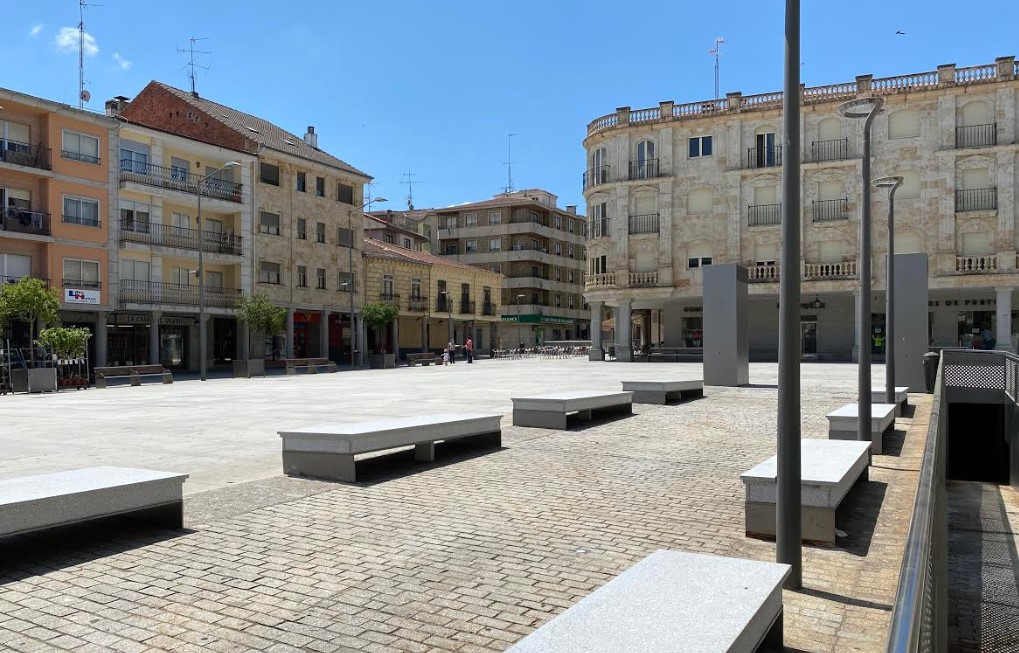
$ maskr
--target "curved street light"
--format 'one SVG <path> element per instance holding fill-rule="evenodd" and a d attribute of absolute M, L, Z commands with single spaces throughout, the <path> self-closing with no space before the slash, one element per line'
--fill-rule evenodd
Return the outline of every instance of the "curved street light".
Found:
<path fill-rule="evenodd" d="M 204 245 L 204 234 L 202 228 L 202 187 L 210 179 L 224 170 L 239 167 L 240 163 L 236 161 L 229 161 L 220 168 L 209 173 L 199 180 L 196 187 L 197 193 L 197 216 L 196 221 L 198 241 L 198 267 L 196 271 L 199 287 L 199 345 L 200 367 L 200 381 L 207 381 L 207 332 L 206 315 L 204 259 L 203 255 Z"/>
<path fill-rule="evenodd" d="M 894 332 L 894 227 L 894 194 L 903 182 L 903 176 L 886 176 L 874 180 L 875 187 L 888 189 L 887 250 L 886 273 L 886 306 L 885 329 L 885 404 L 895 404 L 895 368 L 894 351 L 895 347 Z"/>

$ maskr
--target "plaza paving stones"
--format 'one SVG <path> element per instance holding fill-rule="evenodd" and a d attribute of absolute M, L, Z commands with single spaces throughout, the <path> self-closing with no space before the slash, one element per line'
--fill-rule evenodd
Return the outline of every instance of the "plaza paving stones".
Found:
<path fill-rule="evenodd" d="M 705 399 L 676 406 L 636 405 L 634 416 L 561 431 L 508 426 L 513 394 L 619 387 L 620 379 L 661 372 L 666 364 L 601 364 L 578 360 L 521 360 L 301 377 L 211 381 L 39 397 L 0 397 L 0 478 L 105 463 L 187 472 L 184 532 L 124 528 L 115 520 L 0 540 L 0 651 L 367 651 L 501 651 L 645 556 L 660 547 L 773 561 L 774 543 L 744 538 L 741 472 L 774 454 L 776 365 L 751 365 L 752 388 L 706 388 Z M 827 652 L 883 650 L 931 403 L 927 396 L 912 395 L 910 407 L 886 440 L 886 455 L 874 456 L 869 482 L 852 489 L 843 504 L 838 528 L 848 533 L 834 548 L 804 547 L 804 591 L 784 593 L 787 650 Z M 281 477 L 277 428 L 327 421 L 352 421 L 416 411 L 445 412 L 454 410 L 505 414 L 501 451 L 450 442 L 435 463 L 416 463 L 411 450 L 359 462 L 359 484 L 331 483 Z M 826 414 L 855 397 L 855 366 L 816 364 L 803 366 L 803 436 L 826 438 Z M 669 378 L 702 378 L 701 365 L 671 364 Z"/>

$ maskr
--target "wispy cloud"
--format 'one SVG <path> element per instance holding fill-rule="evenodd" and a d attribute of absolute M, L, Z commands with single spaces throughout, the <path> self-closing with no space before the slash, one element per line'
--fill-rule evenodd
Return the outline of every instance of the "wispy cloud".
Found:
<path fill-rule="evenodd" d="M 112 57 L 118 66 L 123 70 L 128 70 L 132 67 L 132 62 L 122 57 L 118 52 L 114 52 Z"/>
<path fill-rule="evenodd" d="M 42 31 L 45 25 L 42 23 L 40 23 L 35 25 L 30 29 L 29 34 L 30 37 L 37 37 Z"/>
<path fill-rule="evenodd" d="M 58 32 L 54 42 L 58 52 L 66 53 L 75 52 L 79 44 L 79 33 L 77 28 L 73 27 L 62 27 Z M 95 39 L 91 34 L 85 32 L 83 38 L 83 50 L 85 55 L 90 56 L 94 56 L 99 53 L 99 48 Z"/>

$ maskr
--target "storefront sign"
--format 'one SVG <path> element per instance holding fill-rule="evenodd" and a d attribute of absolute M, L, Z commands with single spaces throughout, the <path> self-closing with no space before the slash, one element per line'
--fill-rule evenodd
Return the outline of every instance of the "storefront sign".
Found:
<path fill-rule="evenodd" d="M 196 318 L 184 317 L 160 317 L 160 325 L 177 326 L 191 326 L 196 323 Z"/>
<path fill-rule="evenodd" d="M 115 317 L 115 322 L 118 324 L 149 324 L 151 320 L 149 315 L 145 314 L 130 314 L 118 313 Z"/>
<path fill-rule="evenodd" d="M 100 291 L 94 290 L 87 290 L 67 288 L 64 291 L 64 299 L 65 303 L 78 304 L 87 304 L 96 305 L 100 304 Z"/>
<path fill-rule="evenodd" d="M 962 300 L 956 299 L 954 300 L 944 300 L 944 306 L 949 307 L 970 306 L 968 307 L 985 306 L 996 306 L 996 299 L 970 299 Z M 939 307 L 942 303 L 938 300 L 932 300 L 928 302 L 929 307 Z"/>
<path fill-rule="evenodd" d="M 688 306 L 683 308 L 683 312 L 694 313 L 699 313 L 703 312 L 703 308 L 700 306 Z"/>

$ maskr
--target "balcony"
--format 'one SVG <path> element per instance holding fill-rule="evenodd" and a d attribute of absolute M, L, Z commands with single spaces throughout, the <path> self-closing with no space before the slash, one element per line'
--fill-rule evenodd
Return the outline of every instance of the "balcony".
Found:
<path fill-rule="evenodd" d="M 442 296 L 438 296 L 436 302 L 436 310 L 439 312 L 452 312 L 452 301 L 448 297 Z"/>
<path fill-rule="evenodd" d="M 428 309 L 428 297 L 420 296 L 413 296 L 407 300 L 407 310 L 413 312 L 426 312 Z"/>
<path fill-rule="evenodd" d="M 383 302 L 389 302 L 399 304 L 400 296 L 399 294 L 395 294 L 391 292 L 381 292 L 379 295 L 379 300 Z"/>
<path fill-rule="evenodd" d="M 587 226 L 587 235 L 588 239 L 595 239 L 610 236 L 609 225 L 609 218 L 602 218 L 600 219 L 591 219 Z"/>
<path fill-rule="evenodd" d="M 200 183 L 202 190 L 202 196 L 241 203 L 242 184 L 213 178 L 203 180 L 202 176 L 190 173 L 177 168 L 168 168 L 126 159 L 120 161 L 120 182 L 132 182 L 197 195 Z"/>
<path fill-rule="evenodd" d="M 0 284 L 5 283 L 16 283 L 25 278 L 34 278 L 39 279 L 45 283 L 49 287 L 49 278 L 42 278 L 28 274 L 30 275 L 16 276 L 10 276 L 0 275 Z"/>
<path fill-rule="evenodd" d="M 774 146 L 763 148 L 748 148 L 745 169 L 753 169 L 782 166 L 782 146 Z"/>
<path fill-rule="evenodd" d="M 69 224 L 92 227 L 97 227 L 101 226 L 101 220 L 97 217 L 76 216 L 68 215 L 62 215 L 62 223 Z"/>
<path fill-rule="evenodd" d="M 191 285 L 121 279 L 120 284 L 120 299 L 122 303 L 153 304 L 162 304 L 199 307 L 199 290 L 197 285 Z M 222 308 L 234 308 L 238 300 L 242 295 L 242 291 L 238 289 L 207 286 L 205 290 L 205 298 L 207 307 Z"/>
<path fill-rule="evenodd" d="M 482 305 L 482 316 L 495 316 L 497 313 L 497 304 L 490 302 L 484 302 Z"/>
<path fill-rule="evenodd" d="M 997 210 L 997 200 L 996 187 L 989 188 L 956 190 L 955 195 L 955 210 L 957 213 L 961 212 L 984 211 L 993 211 Z"/>
<path fill-rule="evenodd" d="M 845 261 L 837 263 L 805 263 L 804 268 L 804 279 L 809 280 L 828 280 L 855 279 L 857 276 L 857 264 L 855 260 L 853 261 Z"/>
<path fill-rule="evenodd" d="M 583 175 L 583 189 L 585 190 L 594 186 L 606 183 L 609 181 L 609 166 L 601 166 L 587 170 Z"/>
<path fill-rule="evenodd" d="M 536 251 L 548 254 L 549 250 L 546 246 L 538 245 L 531 243 L 513 243 L 511 246 L 511 251 Z"/>
<path fill-rule="evenodd" d="M 101 281 L 97 280 L 67 279 L 62 279 L 62 288 L 89 289 L 97 290 L 101 289 Z"/>
<path fill-rule="evenodd" d="M 0 231 L 47 236 L 51 236 L 51 217 L 49 213 L 19 209 L 15 207 L 8 207 L 4 209 L 0 208 Z"/>
<path fill-rule="evenodd" d="M 46 170 L 52 170 L 50 148 L 9 140 L 0 139 L 0 161 L 11 164 Z"/>
<path fill-rule="evenodd" d="M 655 234 L 659 233 L 659 213 L 635 215 L 629 216 L 628 227 L 628 233 L 632 235 L 635 234 Z"/>
<path fill-rule="evenodd" d="M 476 311 L 475 310 L 475 302 L 470 300 L 461 299 L 459 303 L 459 313 L 461 314 L 474 315 Z"/>
<path fill-rule="evenodd" d="M 100 164 L 101 161 L 99 157 L 66 150 L 61 150 L 61 158 L 76 161 L 93 164 Z"/>
<path fill-rule="evenodd" d="M 831 140 L 813 141 L 811 144 L 811 152 L 810 157 L 812 162 L 819 162 L 845 160 L 849 158 L 848 138 Z"/>
<path fill-rule="evenodd" d="M 779 281 L 779 269 L 778 265 L 752 265 L 747 267 L 748 273 L 748 281 L 751 283 L 760 283 L 775 282 Z"/>
<path fill-rule="evenodd" d="M 125 242 L 134 242 L 157 246 L 170 247 L 197 251 L 199 244 L 199 231 L 195 229 L 176 227 L 159 223 L 138 222 L 132 219 L 120 220 L 120 241 Z M 207 252 L 240 256 L 243 252 L 242 245 L 242 237 L 234 234 L 208 231 L 202 231 L 203 252 Z"/>
<path fill-rule="evenodd" d="M 659 163 L 659 159 L 654 158 L 641 161 L 630 161 L 628 179 L 631 180 L 650 179 L 660 177 Z"/>
<path fill-rule="evenodd" d="M 955 272 L 959 274 L 992 274 L 998 272 L 998 261 L 996 255 L 977 255 L 975 256 L 957 256 L 955 264 Z"/>
<path fill-rule="evenodd" d="M 779 225 L 781 222 L 782 204 L 772 204 L 748 205 L 748 227 L 762 226 Z"/>
<path fill-rule="evenodd" d="M 816 200 L 812 202 L 812 216 L 813 222 L 828 222 L 848 220 L 848 198 L 840 198 L 842 199 L 820 200 Z"/>
<path fill-rule="evenodd" d="M 601 273 L 599 274 L 589 274 L 584 276 L 585 289 L 600 288 L 612 288 L 616 287 L 616 277 L 615 273 Z"/>
<path fill-rule="evenodd" d="M 654 287 L 658 286 L 658 280 L 659 276 L 657 271 L 653 272 L 631 272 L 628 276 L 628 286 L 632 288 L 650 287 Z"/>
<path fill-rule="evenodd" d="M 961 149 L 965 148 L 993 146 L 997 145 L 997 126 L 995 122 L 990 124 L 956 127 L 956 148 Z"/>

